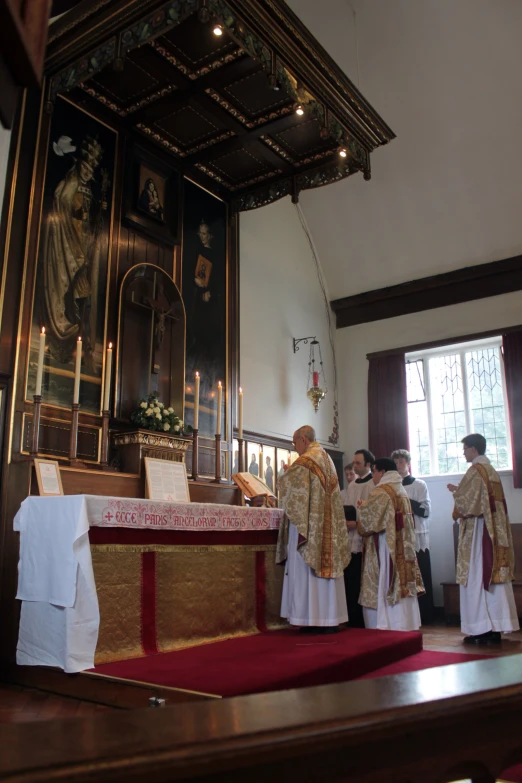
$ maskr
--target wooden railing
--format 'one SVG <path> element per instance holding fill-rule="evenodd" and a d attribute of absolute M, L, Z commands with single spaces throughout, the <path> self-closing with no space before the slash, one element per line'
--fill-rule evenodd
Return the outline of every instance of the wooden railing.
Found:
<path fill-rule="evenodd" d="M 171 708 L 112 712 L 93 717 L 25 724 L 8 724 L 0 727 L 0 779 L 5 783 L 40 783 L 52 781 L 126 783 L 195 780 L 205 783 L 274 783 L 278 781 L 356 783 L 442 783 L 469 777 L 476 783 L 492 783 L 504 768 L 522 761 L 522 655 L 517 655 L 431 669 L 392 677 L 235 698 L 212 702 L 183 704 Z"/>

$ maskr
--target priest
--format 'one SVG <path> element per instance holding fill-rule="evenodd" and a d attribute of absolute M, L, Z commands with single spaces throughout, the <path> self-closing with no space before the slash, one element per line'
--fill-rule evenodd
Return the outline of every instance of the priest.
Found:
<path fill-rule="evenodd" d="M 293 446 L 299 456 L 278 480 L 281 507 L 286 511 L 279 532 L 276 558 L 278 563 L 285 563 L 281 615 L 304 632 L 315 633 L 331 633 L 339 630 L 339 624 L 348 620 L 343 574 L 350 560 L 347 530 L 336 470 L 330 457 L 316 440 L 314 428 L 304 425 L 293 434 Z"/>
<path fill-rule="evenodd" d="M 471 465 L 459 485 L 447 484 L 453 495 L 455 505 L 453 515 L 454 520 L 459 520 L 459 539 L 457 561 L 457 582 L 460 586 L 461 631 L 466 634 L 464 642 L 470 644 L 480 644 L 501 643 L 501 634 L 518 630 L 519 626 L 512 585 L 514 578 L 514 552 L 511 529 L 501 479 L 485 455 L 487 441 L 481 434 L 470 434 L 462 439 L 464 456 Z"/>
<path fill-rule="evenodd" d="M 392 452 L 391 458 L 395 461 L 398 471 L 402 478 L 402 483 L 409 498 L 414 516 L 417 559 L 425 590 L 424 594 L 419 596 L 419 603 L 422 625 L 433 623 L 434 617 L 434 603 L 433 598 L 429 534 L 429 520 L 431 504 L 427 484 L 422 480 L 414 477 L 411 473 L 411 454 L 405 449 L 398 449 Z"/>
<path fill-rule="evenodd" d="M 411 506 L 394 461 L 388 458 L 380 458 L 373 463 L 372 470 L 374 487 L 366 501 L 358 501 L 358 532 L 364 537 L 363 568 L 360 599 L 362 605 L 366 628 L 403 631 L 418 630 L 421 623 L 417 595 L 424 591 L 415 551 L 415 530 Z"/>

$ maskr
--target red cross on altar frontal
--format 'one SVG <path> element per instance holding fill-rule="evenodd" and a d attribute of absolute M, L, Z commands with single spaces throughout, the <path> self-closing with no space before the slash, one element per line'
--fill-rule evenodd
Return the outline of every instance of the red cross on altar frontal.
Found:
<path fill-rule="evenodd" d="M 104 514 L 103 519 L 109 522 L 114 518 L 114 514 L 113 516 L 109 511 Z"/>

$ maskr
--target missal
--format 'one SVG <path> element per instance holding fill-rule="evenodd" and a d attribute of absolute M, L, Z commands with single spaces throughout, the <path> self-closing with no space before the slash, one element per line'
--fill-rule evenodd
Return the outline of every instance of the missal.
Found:
<path fill-rule="evenodd" d="M 270 487 L 257 477 L 247 472 L 242 472 L 231 475 L 231 477 L 244 494 L 244 495 L 250 499 L 255 497 L 264 495 L 273 498 L 274 494 Z"/>

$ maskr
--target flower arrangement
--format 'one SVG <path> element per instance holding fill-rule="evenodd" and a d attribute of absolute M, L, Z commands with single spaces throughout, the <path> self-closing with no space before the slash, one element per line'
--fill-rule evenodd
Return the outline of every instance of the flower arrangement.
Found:
<path fill-rule="evenodd" d="M 159 401 L 158 392 L 153 392 L 147 398 L 140 401 L 138 407 L 131 415 L 131 421 L 139 427 L 144 429 L 172 433 L 179 433 L 183 427 L 183 422 L 175 413 L 172 407 L 165 407 L 163 403 Z"/>

